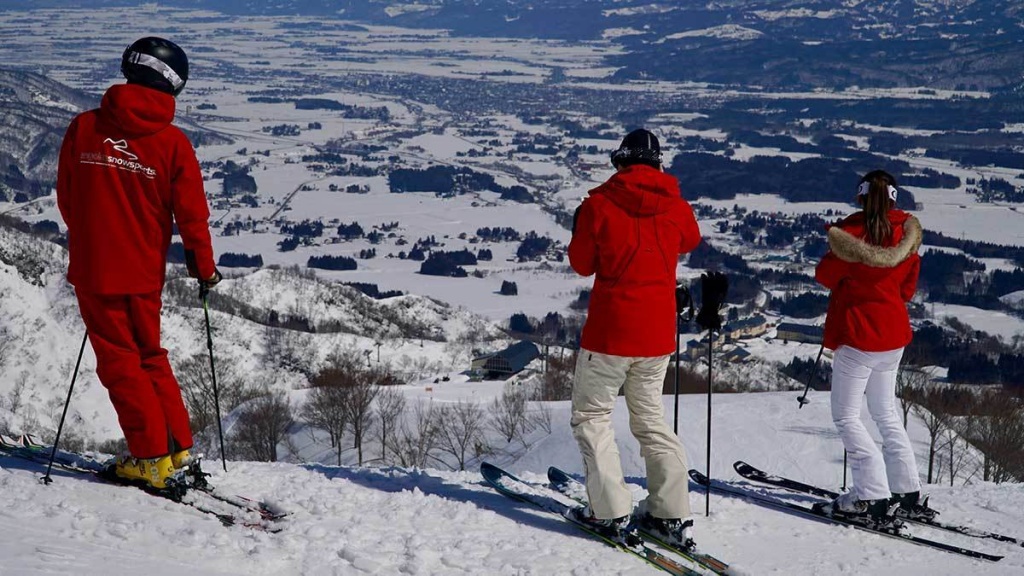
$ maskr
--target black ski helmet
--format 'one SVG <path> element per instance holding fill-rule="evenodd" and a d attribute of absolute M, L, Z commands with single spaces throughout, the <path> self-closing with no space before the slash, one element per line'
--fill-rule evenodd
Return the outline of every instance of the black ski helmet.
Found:
<path fill-rule="evenodd" d="M 156 37 L 145 37 L 136 41 L 126 48 L 122 57 L 121 72 L 130 83 L 138 84 L 176 96 L 182 91 L 188 79 L 189 66 L 186 54 L 179 46 L 170 41 Z"/>
<path fill-rule="evenodd" d="M 611 159 L 613 166 L 617 168 L 629 166 L 636 164 L 644 164 L 656 168 L 661 167 L 662 157 L 659 141 L 655 135 L 646 129 L 641 128 L 632 131 L 623 138 L 619 148 L 612 152 Z"/>

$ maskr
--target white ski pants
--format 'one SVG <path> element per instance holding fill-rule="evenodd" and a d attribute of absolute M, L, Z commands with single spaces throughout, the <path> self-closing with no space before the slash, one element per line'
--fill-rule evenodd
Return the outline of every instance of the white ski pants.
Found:
<path fill-rule="evenodd" d="M 831 398 L 832 417 L 847 452 L 852 474 L 852 491 L 859 500 L 887 499 L 893 493 L 905 493 L 921 490 L 914 453 L 896 404 L 895 393 L 898 368 L 904 348 L 881 352 L 867 352 L 848 346 L 842 346 L 834 353 Z M 882 437 L 882 450 L 878 447 L 861 420 L 862 403 L 866 393 L 869 412 Z"/>
<path fill-rule="evenodd" d="M 682 445 L 665 421 L 662 392 L 669 356 L 647 357 L 627 357 L 608 355 L 581 349 L 577 361 L 573 386 L 571 426 L 583 458 L 589 502 L 595 517 L 603 519 L 617 518 L 633 512 L 632 494 L 625 484 L 611 419 L 619 389 L 624 388 L 631 432 L 638 441 L 646 465 L 648 485 L 647 510 L 656 518 L 685 518 L 690 516 L 686 457 Z"/>

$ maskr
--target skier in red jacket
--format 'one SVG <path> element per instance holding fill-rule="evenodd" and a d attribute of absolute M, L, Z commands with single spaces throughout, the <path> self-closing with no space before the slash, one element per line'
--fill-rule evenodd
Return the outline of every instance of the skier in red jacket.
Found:
<path fill-rule="evenodd" d="M 829 513 L 864 516 L 881 525 L 892 525 L 893 519 L 889 512 L 897 505 L 914 514 L 929 510 L 920 504 L 920 485 L 914 453 L 894 401 L 898 368 L 905 346 L 911 342 L 912 333 L 906 304 L 915 293 L 921 263 L 917 251 L 922 241 L 922 228 L 917 218 L 895 208 L 898 191 L 894 177 L 881 170 L 868 173 L 860 181 L 856 198 L 863 209 L 828 228 L 829 250 L 816 268 L 816 280 L 832 291 L 824 330 L 824 346 L 834 350 L 831 399 L 832 417 L 851 461 L 852 489 L 822 509 Z M 861 421 L 861 408 L 865 394 L 870 413 L 882 437 L 884 446 L 880 451 Z"/>
<path fill-rule="evenodd" d="M 160 342 L 161 294 L 165 278 L 166 256 L 175 222 L 185 247 L 189 273 L 210 288 L 221 279 L 214 263 L 208 220 L 210 215 L 198 161 L 187 136 L 172 124 L 176 98 L 188 79 L 188 59 L 180 47 L 164 39 L 150 37 L 137 40 L 123 53 L 121 71 L 129 82 L 108 88 L 99 108 L 79 114 L 68 127 L 60 152 L 57 188 L 58 207 L 68 229 L 69 260 L 68 281 L 74 285 L 80 309 L 97 361 L 97 373 L 111 399 L 131 453 L 116 460 L 116 475 L 163 489 L 175 470 L 187 465 L 193 440 L 182 394 Z"/>
<path fill-rule="evenodd" d="M 662 172 L 660 144 L 654 134 L 640 128 L 628 134 L 611 157 L 617 172 L 605 183 L 591 191 L 574 216 L 573 235 L 568 250 L 571 267 L 582 276 L 595 276 L 574 377 L 571 426 L 584 460 L 589 507 L 572 511 L 576 518 L 615 538 L 624 538 L 633 511 L 632 494 L 625 484 L 610 418 L 620 388 L 624 388 L 632 433 L 640 443 L 647 470 L 649 495 L 638 512 L 640 522 L 670 542 L 683 546 L 693 546 L 685 454 L 679 441 L 665 421 L 662 398 L 663 381 L 676 338 L 676 273 L 679 256 L 693 250 L 702 239 L 692 209 L 681 197 L 677 179 Z"/>

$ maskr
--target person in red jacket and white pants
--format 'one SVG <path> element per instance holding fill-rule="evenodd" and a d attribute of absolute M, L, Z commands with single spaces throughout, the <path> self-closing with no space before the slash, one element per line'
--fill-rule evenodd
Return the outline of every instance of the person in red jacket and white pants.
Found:
<path fill-rule="evenodd" d="M 879 524 L 892 524 L 890 511 L 897 502 L 906 509 L 919 508 L 920 484 L 914 453 L 895 402 L 897 374 L 905 346 L 911 342 L 912 333 L 906 304 L 915 294 L 920 268 L 920 258 L 917 253 L 922 240 L 922 227 L 915 217 L 895 208 L 898 191 L 894 177 L 883 171 L 872 171 L 861 179 L 856 197 L 863 209 L 830 227 L 828 231 L 829 250 L 816 268 L 816 280 L 832 292 L 825 324 L 824 346 L 834 350 L 831 399 L 832 416 L 851 462 L 852 488 L 823 509 L 828 512 L 864 516 Z M 882 436 L 883 446 L 880 451 L 861 421 L 861 408 L 865 394 L 870 413 Z"/>
<path fill-rule="evenodd" d="M 175 222 L 185 247 L 190 273 L 210 287 L 221 279 L 214 263 L 208 220 L 210 215 L 197 157 L 185 133 L 171 125 L 175 111 L 175 99 L 188 78 L 188 61 L 181 48 L 165 39 L 148 37 L 131 44 L 122 56 L 122 71 L 129 83 L 108 88 L 99 108 L 79 114 L 69 126 L 60 151 L 57 188 L 58 207 L 68 229 L 69 262 L 68 281 L 74 285 L 81 312 L 97 361 L 97 374 L 108 391 L 131 455 L 119 458 L 115 466 L 116 475 L 163 489 L 174 470 L 187 464 L 193 441 L 187 411 L 165 351 L 160 344 L 161 294 L 165 279 L 166 256 Z"/>
<path fill-rule="evenodd" d="M 582 276 L 595 275 L 573 383 L 571 426 L 583 457 L 589 506 L 575 511 L 578 520 L 587 522 L 613 537 L 621 537 L 628 526 L 633 509 L 632 494 L 625 484 L 610 419 L 620 387 L 624 389 L 632 433 L 640 443 L 647 470 L 649 494 L 639 513 L 641 522 L 676 544 L 692 546 L 686 458 L 681 443 L 665 421 L 662 393 L 667 366 L 675 345 L 677 315 L 675 293 L 678 256 L 693 250 L 702 238 L 691 207 L 681 196 L 677 179 L 662 172 L 660 144 L 654 134 L 640 128 L 628 134 L 611 157 L 617 171 L 607 182 L 592 190 L 576 212 L 568 251 L 571 267 Z"/>

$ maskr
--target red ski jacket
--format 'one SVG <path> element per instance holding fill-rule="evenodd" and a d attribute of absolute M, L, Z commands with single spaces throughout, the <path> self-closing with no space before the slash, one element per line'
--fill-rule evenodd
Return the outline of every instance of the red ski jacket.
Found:
<path fill-rule="evenodd" d="M 828 229 L 829 250 L 817 266 L 815 276 L 817 281 L 832 291 L 824 329 L 824 345 L 833 350 L 845 344 L 864 351 L 886 351 L 901 348 L 910 343 L 912 334 L 906 303 L 911 300 L 916 290 L 920 267 L 920 258 L 917 253 L 923 234 L 919 220 L 905 212 L 895 209 L 888 212 L 893 231 L 891 241 L 885 246 L 870 245 L 866 240 L 865 216 L 859 211 Z"/>
<path fill-rule="evenodd" d="M 675 350 L 676 313 L 675 289 L 678 255 L 692 251 L 702 239 L 691 206 L 681 198 L 677 179 L 645 165 L 633 165 L 618 172 L 605 183 L 589 192 L 589 196 L 580 206 L 573 236 L 568 249 L 570 264 L 575 271 L 584 276 L 596 275 L 581 343 L 582 348 L 606 354 L 631 357 L 651 357 L 669 354 Z"/>
<path fill-rule="evenodd" d="M 171 125 L 176 105 L 173 96 L 134 84 L 113 85 L 103 96 L 100 108 L 81 113 L 72 122 L 65 135 L 59 157 L 57 191 L 58 207 L 68 228 L 69 260 L 68 280 L 79 290 L 97 294 L 139 294 L 161 290 L 165 279 L 166 257 L 175 221 L 185 249 L 193 253 L 200 278 L 209 278 L 216 272 L 208 223 L 209 213 L 200 168 L 192 145 L 182 131 Z"/>

